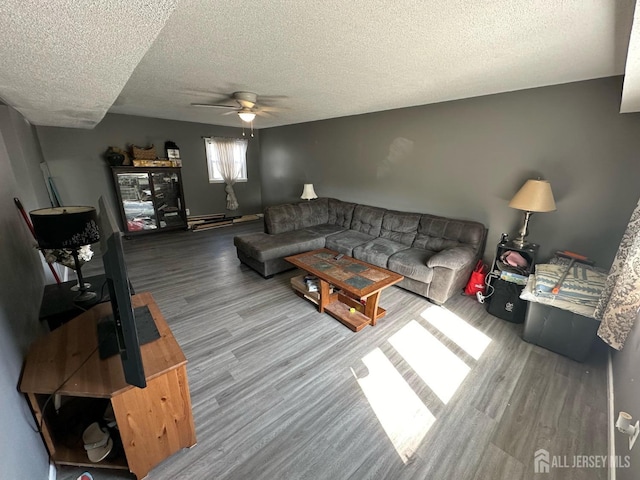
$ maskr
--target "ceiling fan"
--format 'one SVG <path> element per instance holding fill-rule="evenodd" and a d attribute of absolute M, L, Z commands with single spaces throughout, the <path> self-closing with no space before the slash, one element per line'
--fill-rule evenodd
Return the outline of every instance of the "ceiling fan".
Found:
<path fill-rule="evenodd" d="M 257 94 L 250 92 L 234 92 L 229 98 L 229 100 L 233 100 L 237 105 L 223 104 L 192 103 L 191 106 L 227 109 L 231 110 L 223 114 L 230 114 L 237 113 L 237 114 L 243 122 L 250 123 L 254 120 L 257 115 L 269 116 L 268 112 L 276 110 L 270 107 L 266 107 L 258 104 Z"/>

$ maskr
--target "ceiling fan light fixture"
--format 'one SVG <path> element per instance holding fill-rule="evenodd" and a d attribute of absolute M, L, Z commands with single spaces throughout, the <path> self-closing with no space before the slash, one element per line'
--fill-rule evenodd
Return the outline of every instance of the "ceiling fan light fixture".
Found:
<path fill-rule="evenodd" d="M 247 123 L 251 123 L 255 118 L 256 114 L 252 112 L 245 112 L 241 111 L 237 113 L 241 120 Z"/>

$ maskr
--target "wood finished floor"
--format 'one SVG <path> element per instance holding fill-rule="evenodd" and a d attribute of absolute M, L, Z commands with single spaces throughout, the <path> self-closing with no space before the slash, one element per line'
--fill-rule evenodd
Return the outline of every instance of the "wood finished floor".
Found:
<path fill-rule="evenodd" d="M 169 458 L 149 473 L 148 479 L 413 479 L 606 479 L 606 469 L 553 469 L 547 474 L 534 474 L 533 455 L 541 447 L 556 455 L 607 455 L 606 350 L 597 344 L 587 362 L 578 363 L 521 340 L 522 327 L 490 316 L 474 298 L 455 296 L 442 308 L 396 286 L 383 291 L 380 304 L 389 312 L 376 326 L 354 333 L 294 294 L 288 285 L 294 270 L 266 280 L 237 260 L 232 238 L 236 234 L 262 230 L 261 223 L 254 222 L 200 232 L 182 232 L 134 238 L 125 242 L 130 279 L 138 292 L 151 291 L 187 357 L 189 379 L 198 444 Z M 58 467 L 58 480 L 74 480 L 84 471 L 89 470 L 96 480 L 134 478 L 123 471 Z M 87 273 L 99 267 L 100 261 L 86 264 Z M 482 342 L 489 342 L 484 351 L 477 351 Z M 441 332 L 453 324 L 454 332 Z"/>

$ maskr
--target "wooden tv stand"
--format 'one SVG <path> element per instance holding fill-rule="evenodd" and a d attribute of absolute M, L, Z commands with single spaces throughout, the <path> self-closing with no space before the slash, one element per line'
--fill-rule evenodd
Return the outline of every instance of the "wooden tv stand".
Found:
<path fill-rule="evenodd" d="M 97 349 L 96 323 L 112 311 L 109 303 L 99 304 L 33 343 L 27 356 L 19 388 L 27 396 L 51 459 L 57 464 L 127 469 L 139 479 L 144 478 L 153 467 L 180 449 L 196 445 L 196 440 L 186 368 L 186 359 L 153 298 L 150 292 L 132 296 L 133 308 L 147 305 L 162 337 L 141 347 L 147 385 L 143 390 L 129 385 L 125 382 L 119 355 L 100 361 Z M 63 399 L 103 407 L 110 402 L 114 410 L 124 456 L 110 455 L 100 463 L 90 463 L 84 450 L 80 432 L 66 432 L 63 423 L 57 417 L 52 401 L 47 402 L 47 398 L 54 393 L 61 395 Z M 88 412 L 84 411 L 77 414 L 88 419 Z"/>

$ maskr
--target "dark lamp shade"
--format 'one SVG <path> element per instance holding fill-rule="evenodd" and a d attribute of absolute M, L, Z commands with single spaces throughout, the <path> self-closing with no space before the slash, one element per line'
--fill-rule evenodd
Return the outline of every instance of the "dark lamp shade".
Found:
<path fill-rule="evenodd" d="M 72 249 L 100 241 L 96 209 L 88 206 L 68 206 L 39 209 L 29 212 L 37 240 L 40 248 L 51 249 L 63 248 Z"/>

